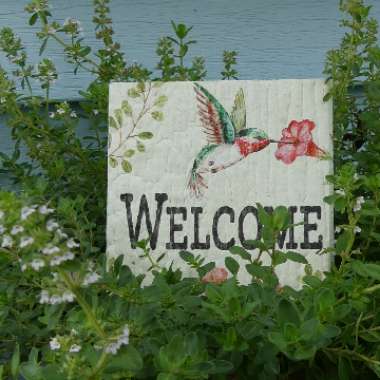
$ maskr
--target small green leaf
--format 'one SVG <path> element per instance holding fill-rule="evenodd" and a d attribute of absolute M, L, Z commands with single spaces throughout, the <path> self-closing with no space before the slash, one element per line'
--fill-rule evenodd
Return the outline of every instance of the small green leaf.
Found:
<path fill-rule="evenodd" d="M 38 13 L 34 13 L 30 18 L 29 21 L 29 25 L 31 25 L 31 26 L 35 24 L 38 18 Z"/>
<path fill-rule="evenodd" d="M 128 101 L 127 100 L 123 100 L 122 103 L 121 108 L 124 113 L 129 116 L 132 115 L 132 108 Z"/>
<path fill-rule="evenodd" d="M 121 109 L 116 109 L 114 112 L 116 119 L 117 120 L 119 125 L 122 126 L 123 118 L 123 114 Z"/>
<path fill-rule="evenodd" d="M 226 257 L 225 260 L 225 264 L 227 268 L 232 274 L 236 276 L 239 270 L 239 266 L 240 267 L 237 261 L 231 257 Z"/>
<path fill-rule="evenodd" d="M 127 149 L 124 153 L 124 157 L 129 158 L 131 157 L 135 154 L 135 150 L 133 149 Z"/>
<path fill-rule="evenodd" d="M 109 124 L 111 128 L 118 129 L 120 128 L 119 124 L 117 123 L 115 119 L 111 116 L 109 118 Z"/>
<path fill-rule="evenodd" d="M 160 111 L 155 111 L 151 112 L 151 115 L 154 120 L 158 121 L 162 121 L 164 118 L 164 116 L 162 112 Z"/>
<path fill-rule="evenodd" d="M 365 277 L 370 277 L 379 281 L 380 281 L 380 265 L 372 263 L 364 263 L 360 261 L 356 260 L 351 263 L 353 271 L 355 272 L 359 275 Z"/>
<path fill-rule="evenodd" d="M 140 152 L 145 152 L 145 145 L 143 144 L 139 141 L 137 143 L 137 150 Z"/>
<path fill-rule="evenodd" d="M 251 254 L 243 248 L 239 246 L 234 246 L 229 249 L 229 252 L 235 255 L 237 255 L 241 257 L 243 259 L 247 261 L 251 261 Z"/>
<path fill-rule="evenodd" d="M 277 320 L 282 326 L 286 323 L 291 323 L 296 326 L 299 326 L 300 322 L 300 318 L 299 313 L 297 309 L 293 303 L 285 299 L 282 299 L 279 304 L 278 307 Z"/>
<path fill-rule="evenodd" d="M 20 350 L 19 345 L 20 344 L 16 343 L 13 354 L 11 360 L 11 373 L 14 379 L 17 379 L 18 377 L 20 361 Z"/>
<path fill-rule="evenodd" d="M 122 163 L 122 167 L 124 171 L 124 172 L 129 173 L 132 171 L 132 167 L 131 163 L 127 160 L 123 160 Z"/>
<path fill-rule="evenodd" d="M 134 98 L 136 98 L 140 96 L 140 94 L 136 88 L 130 88 L 127 92 L 129 97 Z"/>
<path fill-rule="evenodd" d="M 109 159 L 110 166 L 113 168 L 117 167 L 118 163 L 118 161 L 112 156 L 110 156 Z"/>
<path fill-rule="evenodd" d="M 138 136 L 139 138 L 144 140 L 151 139 L 153 137 L 153 133 L 149 132 L 142 132 L 138 134 Z"/>
<path fill-rule="evenodd" d="M 179 255 L 184 261 L 190 263 L 188 262 L 193 262 L 194 260 L 194 255 L 191 253 L 187 251 L 181 251 L 180 250 Z"/>
<path fill-rule="evenodd" d="M 154 105 L 154 106 L 161 107 L 163 107 L 166 103 L 168 99 L 169 98 L 165 95 L 161 95 L 155 100 Z"/>
<path fill-rule="evenodd" d="M 286 254 L 285 253 L 287 259 L 292 261 L 304 264 L 308 264 L 308 262 L 305 257 L 301 254 L 293 251 L 287 251 Z"/>

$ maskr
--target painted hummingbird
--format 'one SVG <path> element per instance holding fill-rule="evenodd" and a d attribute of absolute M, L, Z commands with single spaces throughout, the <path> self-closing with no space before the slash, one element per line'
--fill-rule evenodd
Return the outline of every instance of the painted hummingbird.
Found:
<path fill-rule="evenodd" d="M 272 142 L 264 131 L 253 128 L 246 128 L 246 110 L 243 90 L 240 88 L 235 96 L 234 103 L 231 113 L 229 114 L 218 100 L 207 89 L 196 83 L 194 85 L 202 129 L 206 136 L 207 144 L 200 151 L 195 158 L 192 167 L 188 184 L 189 190 L 197 197 L 202 196 L 207 186 L 204 176 L 209 173 L 213 174 L 236 164 L 251 154 L 258 152 L 266 147 Z"/>

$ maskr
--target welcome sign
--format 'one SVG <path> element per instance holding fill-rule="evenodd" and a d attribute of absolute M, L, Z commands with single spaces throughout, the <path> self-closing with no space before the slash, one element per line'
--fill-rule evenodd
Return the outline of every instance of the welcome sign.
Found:
<path fill-rule="evenodd" d="M 135 244 L 140 240 L 149 238 L 154 257 L 167 252 L 164 264 L 180 267 L 188 274 L 192 274 L 177 254 L 181 250 L 189 250 L 222 267 L 232 245 L 241 245 L 256 255 L 250 241 L 260 237 L 260 225 L 258 221 L 257 202 L 269 210 L 281 205 L 286 206 L 295 225 L 277 241 L 280 249 L 297 251 L 304 255 L 315 270 L 327 271 L 330 266 L 330 257 L 317 253 L 331 244 L 333 237 L 332 209 L 322 199 L 332 191 L 324 177 L 332 171 L 332 162 L 321 158 L 332 153 L 332 104 L 322 100 L 327 91 L 323 80 L 278 80 L 274 81 L 227 81 L 152 83 L 112 83 L 110 87 L 110 135 L 108 157 L 108 203 L 107 240 L 109 257 L 124 255 L 126 263 L 137 273 L 145 273 L 150 264 L 138 258 L 140 253 Z M 304 272 L 303 264 L 287 262 L 276 268 L 281 283 L 296 286 Z M 240 280 L 246 283 L 251 278 L 242 270 Z"/>

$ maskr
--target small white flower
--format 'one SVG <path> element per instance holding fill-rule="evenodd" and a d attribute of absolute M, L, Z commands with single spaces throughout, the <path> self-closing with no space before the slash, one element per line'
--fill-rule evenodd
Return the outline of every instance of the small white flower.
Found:
<path fill-rule="evenodd" d="M 74 111 L 73 110 L 70 114 L 70 117 L 75 118 L 77 117 L 77 113 Z"/>
<path fill-rule="evenodd" d="M 24 227 L 20 225 L 14 225 L 11 231 L 12 236 L 13 235 L 17 235 L 17 234 L 22 232 L 24 231 Z"/>
<path fill-rule="evenodd" d="M 359 226 L 355 226 L 354 231 L 354 233 L 360 233 L 361 232 L 361 228 Z"/>
<path fill-rule="evenodd" d="M 128 345 L 129 343 L 129 329 L 128 325 L 125 325 L 122 333 L 117 339 L 117 340 L 109 344 L 105 347 L 105 352 L 109 353 L 116 354 L 122 345 Z"/>
<path fill-rule="evenodd" d="M 51 265 L 49 266 L 55 266 L 59 265 L 64 261 L 61 256 L 56 256 L 51 259 L 49 264 Z"/>
<path fill-rule="evenodd" d="M 0 225 L 0 234 L 3 234 L 6 230 L 6 228 L 2 225 Z"/>
<path fill-rule="evenodd" d="M 341 189 L 339 189 L 334 192 L 337 194 L 343 196 L 345 196 L 345 191 Z"/>
<path fill-rule="evenodd" d="M 60 252 L 60 249 L 56 246 L 48 246 L 42 249 L 42 253 L 46 255 L 52 255 L 52 254 Z"/>
<path fill-rule="evenodd" d="M 80 351 L 81 350 L 81 346 L 76 344 L 75 344 L 71 345 L 71 346 L 69 350 L 70 353 L 76 353 Z"/>
<path fill-rule="evenodd" d="M 27 264 L 23 263 L 21 265 L 21 271 L 24 272 L 27 268 Z"/>
<path fill-rule="evenodd" d="M 51 351 L 52 350 L 59 350 L 61 346 L 61 345 L 56 337 L 54 338 L 52 338 L 49 343 Z"/>
<path fill-rule="evenodd" d="M 21 238 L 20 243 L 20 248 L 23 248 L 29 245 L 33 244 L 34 240 L 34 238 L 32 237 L 27 237 L 25 236 Z"/>
<path fill-rule="evenodd" d="M 13 245 L 13 239 L 8 235 L 4 235 L 3 238 L 1 247 L 4 248 L 11 248 Z"/>
<path fill-rule="evenodd" d="M 35 212 L 35 209 L 31 207 L 23 207 L 21 210 L 21 220 L 26 220 L 31 214 Z"/>
<path fill-rule="evenodd" d="M 45 215 L 49 214 L 54 212 L 54 209 L 50 208 L 48 208 L 48 205 L 43 205 L 39 207 L 38 210 L 40 214 Z"/>
<path fill-rule="evenodd" d="M 43 304 L 47 303 L 46 304 L 50 303 L 50 298 L 49 294 L 46 290 L 42 290 L 40 294 L 39 303 Z"/>
<path fill-rule="evenodd" d="M 101 277 L 98 273 L 94 272 L 90 272 L 92 273 L 87 273 L 85 277 L 84 276 L 83 285 L 86 286 L 97 282 Z"/>
<path fill-rule="evenodd" d="M 80 246 L 81 245 L 73 240 L 75 239 L 70 238 L 67 242 L 66 244 L 68 248 L 76 248 Z"/>
<path fill-rule="evenodd" d="M 54 27 L 50 26 L 49 25 L 47 32 L 48 34 L 52 35 L 56 33 L 57 31 Z"/>
<path fill-rule="evenodd" d="M 110 353 L 114 355 L 116 354 L 120 347 L 121 346 L 117 343 L 119 342 L 109 343 L 105 348 L 105 352 L 108 353 Z"/>
<path fill-rule="evenodd" d="M 61 108 L 58 108 L 56 112 L 61 115 L 65 114 L 65 110 Z"/>
<path fill-rule="evenodd" d="M 68 238 L 68 235 L 62 231 L 62 230 L 58 228 L 56 231 L 57 234 L 59 238 L 64 239 Z"/>
<path fill-rule="evenodd" d="M 95 109 L 92 111 L 95 116 L 99 114 L 99 111 L 96 109 Z"/>
<path fill-rule="evenodd" d="M 45 262 L 43 260 L 39 259 L 35 259 L 31 261 L 30 265 L 34 270 L 39 271 L 39 269 L 45 266 Z"/>
<path fill-rule="evenodd" d="M 362 207 L 362 204 L 366 203 L 365 202 L 365 200 L 363 196 L 361 196 L 356 199 L 355 207 L 354 205 L 353 210 L 355 212 L 356 212 L 360 211 Z"/>
<path fill-rule="evenodd" d="M 57 295 L 54 295 L 50 297 L 49 303 L 53 305 L 55 304 L 59 304 L 62 303 L 63 300 L 62 297 L 61 297 Z"/>
<path fill-rule="evenodd" d="M 6 98 L 5 97 L 1 97 L 0 100 L 0 104 L 4 104 L 6 102 Z"/>
<path fill-rule="evenodd" d="M 65 291 L 62 295 L 62 301 L 71 302 L 73 302 L 75 298 L 74 294 L 73 293 L 69 291 Z"/>
<path fill-rule="evenodd" d="M 359 178 L 359 176 L 356 172 L 353 177 L 354 181 L 357 181 Z"/>
<path fill-rule="evenodd" d="M 69 251 L 65 253 L 62 257 L 64 260 L 64 261 L 73 260 L 75 256 L 72 252 Z"/>
<path fill-rule="evenodd" d="M 2 219 L 3 218 L 5 214 L 4 211 L 0 210 L 0 219 Z"/>
<path fill-rule="evenodd" d="M 56 230 L 55 229 L 59 228 L 59 224 L 55 221 L 51 219 L 49 219 L 46 224 L 46 229 L 51 232 L 52 231 Z"/>
<path fill-rule="evenodd" d="M 342 230 L 340 226 L 336 226 L 335 228 L 335 232 L 339 234 L 341 231 Z"/>
<path fill-rule="evenodd" d="M 55 117 L 55 113 L 54 112 L 50 112 L 49 115 L 50 118 L 54 119 Z"/>

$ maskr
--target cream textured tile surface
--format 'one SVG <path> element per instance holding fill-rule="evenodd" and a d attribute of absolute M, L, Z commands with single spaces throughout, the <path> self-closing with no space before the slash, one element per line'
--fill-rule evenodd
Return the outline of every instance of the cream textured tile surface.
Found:
<path fill-rule="evenodd" d="M 157 230 L 157 243 L 152 255 L 157 257 L 164 252 L 168 253 L 163 263 L 183 268 L 188 276 L 191 272 L 178 256 L 179 249 L 166 249 L 169 243 L 183 243 L 187 250 L 206 256 L 206 261 L 215 261 L 217 266 L 223 266 L 228 250 L 219 249 L 217 240 L 226 243 L 232 238 L 240 246 L 239 219 L 246 239 L 255 239 L 258 227 L 253 213 L 249 211 L 243 221 L 242 209 L 252 211 L 258 201 L 264 206 L 275 207 L 279 205 L 296 207 L 294 223 L 303 222 L 309 206 L 309 224 L 315 224 L 308 233 L 309 242 L 317 242 L 321 235 L 323 248 L 328 247 L 333 240 L 333 226 L 332 209 L 322 201 L 332 190 L 326 182 L 325 176 L 332 171 L 332 161 L 303 156 L 298 158 L 291 164 L 287 165 L 275 158 L 277 144 L 271 143 L 263 150 L 250 154 L 232 166 L 213 174 L 207 173 L 202 175 L 208 186 L 202 197 L 193 197 L 188 188 L 189 174 L 196 156 L 207 143 L 198 111 L 196 95 L 193 82 L 170 82 L 157 87 L 146 84 L 143 94 L 138 96 L 133 83 L 113 83 L 110 87 L 110 115 L 121 124 L 120 128 L 110 127 L 108 182 L 107 239 L 109 258 L 124 254 L 126 262 L 137 272 L 145 273 L 149 263 L 138 259 L 139 251 L 132 248 L 130 230 L 134 233 L 142 195 L 146 197 L 153 228 L 157 218 L 157 208 L 156 194 L 165 194 Z M 223 106 L 231 114 L 236 94 L 241 88 L 244 94 L 246 113 L 246 128 L 256 128 L 262 130 L 272 139 L 279 140 L 283 129 L 293 120 L 311 119 L 316 126 L 312 132 L 314 142 L 326 151 L 332 154 L 332 102 L 324 103 L 322 99 L 327 90 L 323 80 L 238 81 L 220 81 L 200 82 Z M 331 260 L 329 256 L 315 254 L 319 249 L 303 249 L 301 243 L 305 244 L 305 226 L 296 226 L 294 230 L 294 242 L 298 246 L 291 249 L 304 254 L 315 270 L 325 271 L 329 269 Z M 282 283 L 297 286 L 304 271 L 304 265 L 289 262 L 279 266 L 277 272 Z M 199 241 L 205 243 L 209 234 L 210 249 L 191 249 L 191 245 L 196 240 L 194 224 L 195 217 L 199 218 Z M 137 135 L 143 132 L 153 132 L 153 138 L 141 141 L 145 147 L 145 153 L 136 152 Z M 228 148 L 214 151 L 216 159 L 234 160 L 236 151 Z M 146 219 L 143 215 L 139 239 L 148 238 Z M 130 210 L 133 227 L 128 225 L 127 214 L 127 200 L 132 198 Z M 229 214 L 220 212 L 220 218 L 215 217 L 217 210 L 225 206 L 230 207 Z M 136 153 L 127 159 L 132 167 L 132 172 L 126 173 L 130 168 L 129 163 L 121 163 L 133 149 Z M 240 280 L 247 283 L 250 277 L 242 270 Z M 212 228 L 218 221 L 217 232 Z M 288 234 L 285 239 L 285 244 L 289 242 Z M 206 158 L 204 165 L 210 161 Z M 170 232 L 172 222 L 172 237 Z"/>

